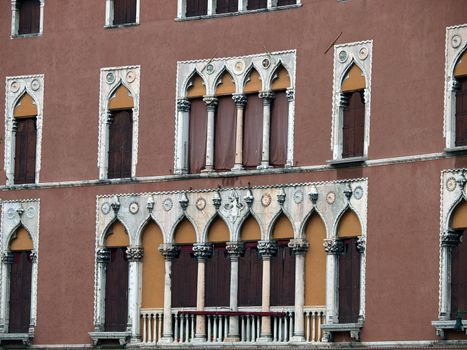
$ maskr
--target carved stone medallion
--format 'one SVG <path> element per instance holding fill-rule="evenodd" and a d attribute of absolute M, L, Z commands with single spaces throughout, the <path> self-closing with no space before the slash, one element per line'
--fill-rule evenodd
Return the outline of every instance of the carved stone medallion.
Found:
<path fill-rule="evenodd" d="M 212 64 L 208 64 L 206 67 L 206 71 L 210 76 L 213 72 L 214 74 L 215 69 L 213 65 Z"/>
<path fill-rule="evenodd" d="M 163 208 L 167 212 L 171 210 L 173 206 L 173 201 L 169 198 L 166 199 L 162 202 Z"/>
<path fill-rule="evenodd" d="M 336 199 L 336 195 L 333 191 L 329 192 L 326 196 L 326 200 L 328 204 L 332 204 L 334 203 Z"/>
<path fill-rule="evenodd" d="M 126 75 L 126 80 L 128 83 L 132 83 L 136 78 L 136 74 L 133 70 L 129 71 Z"/>
<path fill-rule="evenodd" d="M 453 37 L 451 39 L 451 44 L 453 48 L 456 48 L 460 46 L 462 42 L 462 37 L 461 39 L 460 35 L 456 34 L 457 35 L 453 35 Z"/>
<path fill-rule="evenodd" d="M 244 72 L 245 66 L 245 62 L 243 60 L 239 60 L 235 63 L 234 68 L 234 73 L 238 75 L 242 74 Z"/>
<path fill-rule="evenodd" d="M 361 186 L 357 186 L 354 191 L 353 194 L 356 199 L 359 200 L 363 197 L 363 188 Z"/>
<path fill-rule="evenodd" d="M 20 85 L 17 81 L 13 81 L 10 86 L 10 91 L 14 92 L 15 94 L 18 90 L 19 92 Z"/>
<path fill-rule="evenodd" d="M 111 208 L 110 204 L 107 202 L 106 202 L 102 204 L 101 208 L 101 212 L 106 215 L 110 212 Z"/>
<path fill-rule="evenodd" d="M 29 218 L 34 218 L 36 214 L 36 211 L 34 207 L 30 206 L 26 211 L 26 216 Z"/>
<path fill-rule="evenodd" d="M 364 47 L 362 47 L 359 51 L 358 55 L 361 60 L 365 60 L 368 56 L 369 53 L 368 48 Z"/>
<path fill-rule="evenodd" d="M 206 205 L 206 200 L 203 198 L 201 197 L 197 199 L 196 204 L 196 208 L 201 211 L 205 209 Z"/>
<path fill-rule="evenodd" d="M 33 79 L 31 83 L 31 88 L 33 91 L 37 91 L 40 87 L 40 83 L 38 79 Z"/>
<path fill-rule="evenodd" d="M 115 74 L 112 72 L 108 72 L 106 75 L 106 81 L 108 84 L 112 84 L 115 80 Z"/>
<path fill-rule="evenodd" d="M 293 199 L 296 204 L 298 204 L 302 203 L 304 196 L 302 191 L 301 190 L 297 190 L 293 195 Z"/>
<path fill-rule="evenodd" d="M 13 208 L 9 208 L 7 211 L 7 213 L 6 213 L 8 218 L 11 219 L 13 219 L 15 216 L 16 212 Z"/>
<path fill-rule="evenodd" d="M 129 205 L 129 209 L 130 213 L 135 214 L 138 212 L 139 208 L 139 206 L 137 202 L 133 202 Z"/>
<path fill-rule="evenodd" d="M 346 61 L 348 57 L 347 51 L 343 50 L 339 52 L 338 57 L 339 61 L 342 63 L 346 62 Z"/>
<path fill-rule="evenodd" d="M 454 191 L 457 185 L 457 183 L 454 177 L 449 177 L 446 182 L 446 186 L 447 190 L 451 192 Z"/>
<path fill-rule="evenodd" d="M 221 211 L 224 216 L 225 217 L 229 219 L 233 223 L 235 223 L 237 219 L 241 216 L 241 212 L 245 209 L 245 205 L 241 202 L 238 194 L 234 189 L 229 196 L 228 198 L 228 202 L 221 207 Z"/>
<path fill-rule="evenodd" d="M 268 207 L 271 203 L 272 202 L 272 198 L 270 194 L 266 193 L 265 195 L 264 193 L 261 199 L 261 203 L 264 207 Z"/>
<path fill-rule="evenodd" d="M 264 69 L 268 69 L 270 66 L 270 60 L 267 58 L 266 58 L 262 60 L 262 65 Z"/>

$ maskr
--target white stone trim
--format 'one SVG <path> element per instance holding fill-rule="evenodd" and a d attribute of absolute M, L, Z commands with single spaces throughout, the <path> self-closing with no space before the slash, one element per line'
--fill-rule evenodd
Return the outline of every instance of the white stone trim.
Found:
<path fill-rule="evenodd" d="M 108 28 L 124 26 L 129 25 L 138 25 L 140 22 L 140 1 L 142 0 L 136 0 L 136 16 L 135 23 L 131 23 L 119 25 L 115 25 L 113 24 L 114 14 L 114 0 L 105 0 L 105 27 Z"/>
<path fill-rule="evenodd" d="M 343 109 L 340 105 L 341 99 L 341 88 L 342 82 L 349 68 L 355 63 L 362 71 L 365 77 L 366 83 L 366 88 L 364 89 L 365 111 L 364 152 L 363 157 L 368 157 L 368 149 L 370 142 L 370 126 L 371 104 L 371 81 L 372 59 L 373 54 L 372 50 L 373 44 L 372 40 L 343 44 L 334 46 L 333 86 L 332 111 L 331 149 L 333 152 L 333 160 L 342 160 L 342 147 Z"/>
<path fill-rule="evenodd" d="M 467 24 L 465 24 L 446 28 L 445 49 L 445 64 L 444 99 L 444 125 L 443 134 L 445 138 L 445 142 L 446 148 L 455 148 L 456 131 L 455 128 L 456 123 L 455 120 L 456 106 L 455 89 L 454 89 L 456 81 L 454 75 L 454 70 L 457 62 L 462 53 L 467 49 Z"/>
<path fill-rule="evenodd" d="M 5 108 L 5 143 L 4 166 L 6 177 L 6 185 L 14 185 L 15 134 L 13 130 L 14 114 L 14 110 L 20 98 L 26 93 L 30 95 L 33 99 L 37 109 L 36 124 L 36 153 L 35 176 L 35 183 L 38 184 L 40 179 L 41 159 L 42 132 L 43 128 L 44 80 L 44 75 L 30 75 L 26 76 L 20 76 L 6 77 L 5 89 L 6 93 Z"/>
<path fill-rule="evenodd" d="M 107 179 L 108 167 L 108 146 L 109 128 L 107 122 L 109 113 L 108 106 L 109 100 L 116 89 L 122 84 L 129 90 L 132 95 L 134 103 L 133 114 L 132 112 L 133 122 L 132 149 L 131 177 L 135 177 L 138 154 L 139 106 L 140 86 L 140 65 L 133 66 L 102 68 L 100 74 L 99 118 L 98 160 L 99 180 Z"/>
<path fill-rule="evenodd" d="M 246 56 L 222 58 L 216 58 L 187 61 L 179 61 L 177 64 L 177 90 L 176 101 L 183 101 L 187 99 L 186 92 L 188 83 L 196 72 L 203 79 L 206 89 L 206 96 L 210 97 L 215 96 L 216 84 L 220 76 L 227 70 L 234 80 L 236 87 L 235 94 L 239 95 L 243 94 L 244 84 L 252 68 L 255 68 L 259 74 L 262 82 L 262 88 L 261 93 L 266 93 L 272 91 L 272 79 L 277 68 L 282 64 L 288 72 L 291 81 L 291 85 L 288 90 L 292 95 L 295 91 L 296 71 L 296 50 L 257 54 Z M 188 166 L 187 148 L 188 142 L 189 113 L 176 108 L 175 115 L 175 147 L 174 168 L 176 174 L 183 174 L 187 172 Z M 286 167 L 291 167 L 294 163 L 293 157 L 294 149 L 293 139 L 294 135 L 295 101 L 295 97 L 289 101 L 287 158 L 286 163 Z M 265 68 L 262 62 L 267 59 L 271 63 Z M 206 66 L 212 66 L 212 71 L 208 72 Z"/>
<path fill-rule="evenodd" d="M 22 225 L 29 233 L 33 242 L 33 251 L 36 255 L 32 267 L 30 326 L 29 332 L 33 337 L 37 321 L 37 290 L 38 272 L 39 250 L 39 229 L 40 203 L 40 199 L 27 199 L 29 200 L 9 201 L 2 202 L 0 234 L 0 239 L 1 257 L 10 252 L 9 247 L 10 237 Z M 9 321 L 8 317 L 9 307 L 9 269 L 5 263 L 1 261 L 0 278 L 1 283 L 0 294 L 0 333 L 8 333 L 8 327 Z M 23 210 L 22 214 L 20 210 Z"/>
<path fill-rule="evenodd" d="M 11 0 L 11 9 L 12 13 L 11 18 L 11 38 L 18 37 L 20 37 L 39 36 L 43 34 L 44 14 L 44 12 L 45 0 L 40 0 L 40 14 L 39 31 L 38 33 L 24 34 L 18 34 L 19 24 L 19 12 L 17 8 L 17 0 Z"/>

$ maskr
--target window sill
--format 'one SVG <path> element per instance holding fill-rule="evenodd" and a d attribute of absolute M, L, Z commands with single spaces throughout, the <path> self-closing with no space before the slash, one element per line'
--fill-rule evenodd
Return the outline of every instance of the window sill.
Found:
<path fill-rule="evenodd" d="M 467 146 L 457 146 L 453 147 L 449 147 L 444 149 L 444 152 L 449 154 L 450 153 L 467 153 Z"/>
<path fill-rule="evenodd" d="M 0 336 L 0 345 L 4 345 L 14 343 L 22 343 L 22 345 L 27 346 L 31 345 L 34 335 L 33 333 L 1 333 Z"/>
<path fill-rule="evenodd" d="M 115 24 L 117 25 L 111 24 L 107 24 L 103 27 L 106 29 L 127 28 L 125 27 L 134 27 L 139 25 L 139 23 L 127 23 L 123 24 Z"/>
<path fill-rule="evenodd" d="M 240 12 L 233 12 L 217 14 L 197 16 L 175 18 L 175 21 L 180 22 L 205 19 L 220 18 L 226 17 L 237 16 L 247 14 L 251 14 L 267 12 L 285 10 L 289 9 L 300 8 L 303 4 L 296 4 L 292 5 L 288 5 L 277 7 L 263 9 L 251 10 L 247 10 Z"/>
<path fill-rule="evenodd" d="M 349 332 L 350 336 L 353 341 L 360 341 L 360 332 L 363 327 L 363 321 L 360 321 L 356 323 L 329 324 L 325 324 L 321 326 L 321 328 L 325 333 L 327 332 L 330 338 L 328 340 L 332 341 L 332 333 L 335 332 Z"/>
<path fill-rule="evenodd" d="M 99 344 L 99 342 L 104 341 L 104 342 L 113 340 L 118 341 L 118 343 L 122 346 L 126 345 L 129 341 L 131 336 L 131 332 L 89 332 L 89 336 L 90 336 L 93 342 L 94 346 L 100 345 Z"/>
<path fill-rule="evenodd" d="M 436 335 L 443 339 L 446 339 L 447 333 L 446 335 L 446 331 L 450 330 L 454 330 L 456 321 L 454 320 L 435 320 L 437 321 L 432 321 L 432 325 L 435 329 L 436 331 Z M 462 331 L 466 331 L 465 332 L 467 336 L 467 320 L 462 320 Z"/>
<path fill-rule="evenodd" d="M 340 166 L 344 166 L 353 165 L 357 163 L 364 163 L 368 158 L 364 156 L 360 157 L 352 157 L 339 159 L 329 160 L 327 162 L 328 164 L 336 167 Z"/>
<path fill-rule="evenodd" d="M 29 33 L 27 34 L 15 34 L 11 35 L 11 39 L 16 39 L 29 38 L 33 38 L 42 36 L 42 33 Z"/>

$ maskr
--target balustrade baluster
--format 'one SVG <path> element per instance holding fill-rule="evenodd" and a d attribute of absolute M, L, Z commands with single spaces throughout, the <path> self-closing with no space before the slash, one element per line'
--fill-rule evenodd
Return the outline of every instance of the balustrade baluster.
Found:
<path fill-rule="evenodd" d="M 195 332 L 195 326 L 196 316 L 192 315 L 191 318 L 191 336 L 190 341 L 194 338 Z"/>
<path fill-rule="evenodd" d="M 324 316 L 322 312 L 318 312 L 318 328 L 317 341 L 320 341 L 321 337 L 321 328 L 322 320 Z"/>
<path fill-rule="evenodd" d="M 256 341 L 256 330 L 255 325 L 256 327 L 256 321 L 255 316 L 250 316 L 251 324 L 249 335 L 249 341 Z M 251 337 L 250 335 L 251 333 Z"/>
<path fill-rule="evenodd" d="M 241 340 L 242 342 L 246 341 L 245 334 L 246 336 L 245 323 L 245 316 L 240 316 L 241 328 Z"/>

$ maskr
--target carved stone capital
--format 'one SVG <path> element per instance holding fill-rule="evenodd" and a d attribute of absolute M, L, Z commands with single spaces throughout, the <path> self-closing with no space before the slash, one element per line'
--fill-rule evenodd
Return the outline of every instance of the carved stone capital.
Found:
<path fill-rule="evenodd" d="M 6 264 L 13 264 L 14 260 L 14 254 L 11 252 L 5 252 L 2 257 L 2 262 Z"/>
<path fill-rule="evenodd" d="M 191 104 L 189 100 L 185 99 L 178 99 L 177 102 L 177 111 L 180 112 L 188 112 L 190 109 Z"/>
<path fill-rule="evenodd" d="M 265 105 L 269 105 L 271 102 L 275 97 L 275 96 L 274 92 L 270 91 L 261 91 L 259 94 L 259 98 L 263 99 L 263 104 Z"/>
<path fill-rule="evenodd" d="M 109 263 L 111 258 L 111 256 L 110 249 L 106 248 L 99 248 L 96 254 L 96 259 L 97 263 Z"/>
<path fill-rule="evenodd" d="M 454 92 L 458 91 L 461 85 L 460 84 L 458 80 L 454 78 L 453 77 L 450 85 L 450 88 L 453 93 Z"/>
<path fill-rule="evenodd" d="M 244 250 L 244 246 L 243 242 L 237 241 L 236 242 L 232 241 L 231 242 L 227 242 L 226 247 L 226 249 L 228 253 L 231 258 L 237 258 L 243 255 Z"/>
<path fill-rule="evenodd" d="M 341 93 L 339 97 L 339 107 L 344 108 L 348 106 L 348 102 L 349 98 L 347 94 L 343 93 Z"/>
<path fill-rule="evenodd" d="M 244 108 L 246 105 L 247 101 L 247 97 L 243 94 L 234 94 L 232 97 L 232 98 L 234 101 L 236 107 L 239 108 Z"/>
<path fill-rule="evenodd" d="M 127 258 L 129 262 L 140 262 L 142 259 L 144 255 L 144 249 L 141 247 L 138 247 L 134 248 L 127 248 L 126 253 Z"/>
<path fill-rule="evenodd" d="M 460 238 L 462 234 L 462 231 L 458 231 L 451 229 L 449 229 L 443 233 L 441 237 L 441 243 L 442 247 L 446 247 L 451 248 L 457 247 L 460 243 Z"/>
<path fill-rule="evenodd" d="M 170 261 L 178 257 L 180 253 L 180 249 L 181 248 L 176 245 L 172 244 L 161 244 L 159 248 L 159 251 L 167 261 Z"/>
<path fill-rule="evenodd" d="M 291 248 L 295 255 L 304 255 L 308 251 L 309 245 L 308 241 L 306 239 L 302 238 L 298 238 L 294 239 L 291 239 L 288 244 L 289 248 Z"/>
<path fill-rule="evenodd" d="M 357 251 L 361 254 L 363 254 L 365 252 L 366 248 L 366 238 L 364 236 L 360 236 L 357 241 L 356 243 L 357 247 Z"/>
<path fill-rule="evenodd" d="M 12 123 L 12 131 L 16 133 L 17 131 L 18 126 L 18 122 L 16 118 L 13 118 Z"/>
<path fill-rule="evenodd" d="M 207 107 L 207 110 L 210 111 L 215 111 L 216 108 L 218 103 L 218 99 L 215 97 L 206 97 L 202 99 L 206 103 Z"/>
<path fill-rule="evenodd" d="M 196 258 L 199 260 L 205 260 L 211 257 L 213 252 L 213 245 L 210 243 L 195 243 L 192 249 Z"/>
<path fill-rule="evenodd" d="M 335 239 L 326 239 L 324 242 L 324 249 L 327 254 L 332 255 L 337 255 L 342 253 L 344 248 L 343 243 L 341 240 Z"/>
<path fill-rule="evenodd" d="M 294 101 L 295 97 L 295 90 L 293 89 L 290 89 L 286 90 L 286 97 L 287 95 L 288 102 L 290 102 Z"/>
<path fill-rule="evenodd" d="M 271 257 L 276 255 L 277 251 L 278 250 L 276 241 L 271 240 L 269 241 L 261 240 L 263 241 L 258 241 L 257 248 L 259 253 L 263 258 L 266 257 Z"/>
<path fill-rule="evenodd" d="M 30 256 L 31 261 L 32 263 L 36 263 L 37 261 L 37 252 L 33 250 L 32 250 L 29 256 Z"/>
<path fill-rule="evenodd" d="M 109 112 L 105 112 L 104 115 L 105 120 L 107 124 L 107 125 L 111 125 L 113 121 L 113 114 Z"/>

